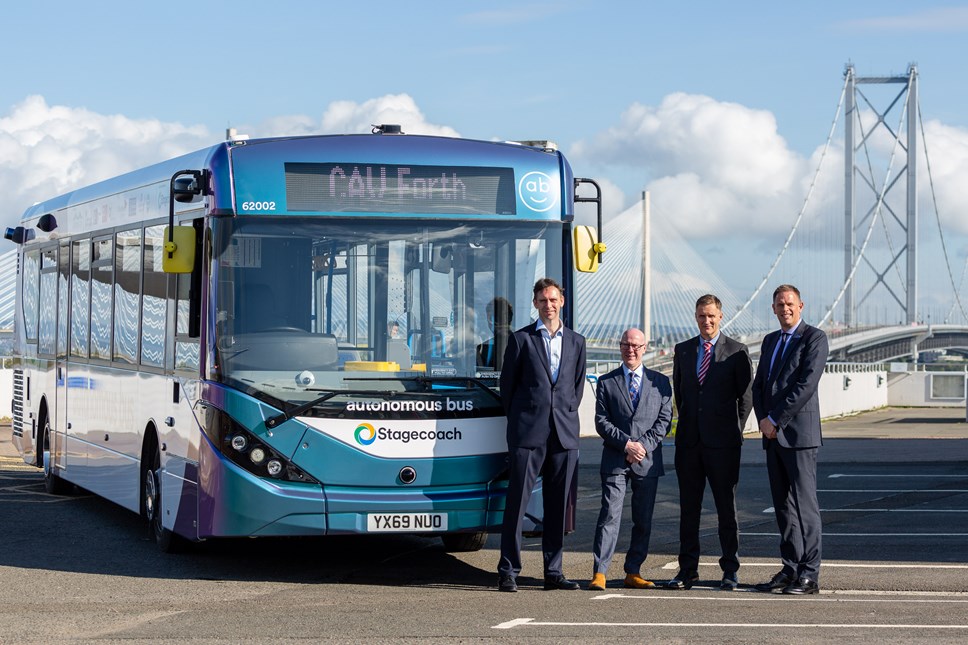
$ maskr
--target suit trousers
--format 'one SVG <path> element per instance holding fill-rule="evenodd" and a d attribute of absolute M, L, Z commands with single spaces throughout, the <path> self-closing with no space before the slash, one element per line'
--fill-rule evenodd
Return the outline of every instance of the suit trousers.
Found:
<path fill-rule="evenodd" d="M 498 569 L 499 574 L 517 577 L 522 567 L 520 554 L 522 542 L 522 529 L 524 513 L 528 506 L 538 475 L 542 476 L 543 519 L 542 526 L 542 549 L 545 576 L 562 575 L 562 558 L 567 494 L 571 489 L 578 461 L 578 449 L 568 450 L 561 445 L 553 425 L 546 445 L 533 448 L 509 448 L 509 479 L 501 535 L 501 551 Z"/>
<path fill-rule="evenodd" d="M 637 475 L 629 469 L 622 473 L 602 474 L 602 488 L 601 509 L 597 523 L 593 546 L 594 573 L 606 573 L 617 546 L 627 487 L 631 485 L 632 493 L 631 507 L 633 524 L 630 542 L 624 565 L 625 574 L 638 574 L 648 554 L 654 508 L 657 491 L 658 477 L 645 477 Z"/>
<path fill-rule="evenodd" d="M 712 493 L 718 517 L 718 534 L 722 556 L 718 562 L 724 573 L 734 573 L 739 569 L 738 550 L 738 527 L 735 497 L 740 472 L 741 448 L 708 448 L 701 441 L 692 447 L 676 446 L 675 464 L 680 496 L 680 542 L 679 565 L 680 572 L 686 575 L 697 574 L 700 556 L 700 527 L 703 498 L 707 480 Z"/>
<path fill-rule="evenodd" d="M 822 525 L 816 491 L 817 487 L 816 469 L 818 448 L 793 449 L 782 447 L 777 440 L 768 440 L 766 449 L 767 465 L 773 503 L 780 535 L 780 551 L 784 574 L 794 577 L 805 577 L 818 582 L 821 557 L 821 541 Z"/>

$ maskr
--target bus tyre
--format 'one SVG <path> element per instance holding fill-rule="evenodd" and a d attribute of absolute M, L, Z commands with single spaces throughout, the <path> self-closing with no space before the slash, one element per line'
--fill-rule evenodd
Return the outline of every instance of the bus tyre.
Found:
<path fill-rule="evenodd" d="M 60 478 L 56 473 L 53 463 L 53 457 L 51 453 L 51 430 L 49 421 L 45 420 L 43 432 L 42 445 L 42 464 L 44 475 L 44 483 L 46 492 L 53 495 L 63 495 L 67 494 L 71 491 L 72 485 L 68 482 Z"/>
<path fill-rule="evenodd" d="M 175 553 L 181 551 L 184 547 L 184 539 L 163 526 L 162 519 L 162 496 L 160 459 L 160 450 L 156 447 L 150 453 L 143 466 L 143 494 L 142 503 L 149 530 L 160 550 L 166 553 Z"/>
<path fill-rule="evenodd" d="M 441 537 L 446 552 L 470 552 L 482 549 L 487 539 L 488 534 L 485 532 L 476 532 L 474 533 L 460 533 L 446 534 Z"/>

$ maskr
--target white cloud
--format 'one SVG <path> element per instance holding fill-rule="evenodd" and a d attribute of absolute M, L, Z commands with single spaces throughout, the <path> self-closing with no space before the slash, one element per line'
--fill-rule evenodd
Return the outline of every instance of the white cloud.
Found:
<path fill-rule="evenodd" d="M 203 126 L 188 126 L 151 119 L 133 119 L 120 115 L 102 115 L 83 108 L 48 105 L 42 96 L 29 96 L 0 118 L 0 194 L 4 195 L 4 207 L 0 212 L 0 226 L 14 226 L 30 204 L 103 179 L 211 144 L 215 138 Z"/>
<path fill-rule="evenodd" d="M 104 179 L 211 145 L 221 140 L 223 133 L 213 133 L 203 126 L 166 122 L 156 119 L 135 119 L 120 115 L 103 115 L 83 108 L 48 104 L 42 96 L 29 96 L 0 117 L 0 192 L 4 197 L 4 207 L 0 212 L 0 227 L 15 226 L 24 210 L 31 204 Z M 312 134 L 370 132 L 373 124 L 388 123 L 400 124 L 407 133 L 457 137 L 457 131 L 447 126 L 429 123 L 413 99 L 405 94 L 381 96 L 364 102 L 336 101 L 330 104 L 319 120 L 303 115 L 286 115 L 270 118 L 256 126 L 238 126 L 238 132 L 254 136 L 308 135 Z"/>
<path fill-rule="evenodd" d="M 925 32 L 932 33 L 968 31 L 968 8 L 962 7 L 938 7 L 924 9 L 903 15 L 883 16 L 846 21 L 839 23 L 840 27 L 847 30 L 908 32 Z"/>
<path fill-rule="evenodd" d="M 602 174 L 632 168 L 651 177 L 648 186 L 656 214 L 672 218 L 683 235 L 692 238 L 728 236 L 755 230 L 761 239 L 772 238 L 788 233 L 816 179 L 800 229 L 809 230 L 829 229 L 843 212 L 843 139 L 835 138 L 822 160 L 822 144 L 807 159 L 789 149 L 771 113 L 701 96 L 678 93 L 667 96 L 658 107 L 632 104 L 615 125 L 572 147 L 573 164 L 577 160 L 603 169 Z M 920 226 L 935 228 L 932 180 L 945 233 L 968 233 L 968 162 L 968 130 L 927 120 L 918 153 Z M 858 155 L 862 174 L 868 174 L 867 158 L 872 155 L 874 180 L 858 178 L 855 189 L 855 208 L 859 217 L 872 206 L 883 186 L 889 159 L 894 154 L 890 180 L 905 168 L 906 152 L 882 126 L 875 129 L 876 115 L 868 111 L 861 114 L 864 132 L 874 131 Z M 892 187 L 887 196 L 891 209 L 903 215 L 904 183 Z"/>
<path fill-rule="evenodd" d="M 400 124 L 405 133 L 454 137 L 459 137 L 458 132 L 451 127 L 428 123 L 413 98 L 406 94 L 397 94 L 371 99 L 359 104 L 352 101 L 336 101 L 330 104 L 323 116 L 321 131 L 327 133 L 341 133 L 370 132 L 374 124 Z"/>
<path fill-rule="evenodd" d="M 413 98 L 406 94 L 386 95 L 359 103 L 347 100 L 341 100 L 330 103 L 318 122 L 306 115 L 287 115 L 272 117 L 256 125 L 238 126 L 239 132 L 255 137 L 294 136 L 321 134 L 369 133 L 376 124 L 399 124 L 405 133 L 453 137 L 460 137 L 459 132 L 448 126 L 429 123 Z"/>
<path fill-rule="evenodd" d="M 808 163 L 788 148 L 785 140 L 778 133 L 773 114 L 732 103 L 719 102 L 706 96 L 675 93 L 666 97 L 657 108 L 635 103 L 621 116 L 619 124 L 604 131 L 591 140 L 577 143 L 571 152 L 574 156 L 600 165 L 631 166 L 646 171 L 653 179 L 648 186 L 654 203 L 676 218 L 682 229 L 695 235 L 712 236 L 735 233 L 738 222 L 767 231 L 779 231 L 790 224 L 802 195 L 801 182 Z M 787 221 L 777 217 L 778 213 L 792 213 Z"/>

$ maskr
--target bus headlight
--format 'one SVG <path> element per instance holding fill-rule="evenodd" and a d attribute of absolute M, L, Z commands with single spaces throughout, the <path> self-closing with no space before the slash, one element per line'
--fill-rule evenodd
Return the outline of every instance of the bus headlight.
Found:
<path fill-rule="evenodd" d="M 283 454 L 277 452 L 269 442 L 273 436 L 268 432 L 264 438 L 247 429 L 222 410 L 207 402 L 203 409 L 207 412 L 199 417 L 203 431 L 217 451 L 228 460 L 255 476 L 263 478 L 272 478 L 280 481 L 318 485 L 319 481 L 288 460 Z"/>

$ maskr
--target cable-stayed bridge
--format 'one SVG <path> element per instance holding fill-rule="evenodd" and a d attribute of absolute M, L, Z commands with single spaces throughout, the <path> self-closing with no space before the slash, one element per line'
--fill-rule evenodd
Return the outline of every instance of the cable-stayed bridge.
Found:
<path fill-rule="evenodd" d="M 831 338 L 832 359 L 855 361 L 898 360 L 931 349 L 968 348 L 968 322 L 962 294 L 965 269 L 953 266 L 953 232 L 943 229 L 929 143 L 939 143 L 938 137 L 926 139 L 918 97 L 918 71 L 913 64 L 904 76 L 858 77 L 851 65 L 846 68 L 843 88 L 825 145 L 811 160 L 815 165 L 810 180 L 803 182 L 801 208 L 774 215 L 778 222 L 789 221 L 786 236 L 764 234 L 748 223 L 747 212 L 735 212 L 736 233 L 723 243 L 735 246 L 731 253 L 711 253 L 686 239 L 681 228 L 684 214 L 666 209 L 661 200 L 647 197 L 604 223 L 604 239 L 608 248 L 598 273 L 578 275 L 576 305 L 579 330 L 588 338 L 591 357 L 616 359 L 621 330 L 631 326 L 646 327 L 653 353 L 649 362 L 661 366 L 670 359 L 673 343 L 697 335 L 693 305 L 699 296 L 712 292 L 724 302 L 724 331 L 758 350 L 762 335 L 778 325 L 770 310 L 773 289 L 780 284 L 795 284 L 803 294 L 805 320 L 826 330 Z M 752 287 L 734 288 L 725 277 L 744 273 Z M 649 232 L 643 245 L 643 229 Z"/>

